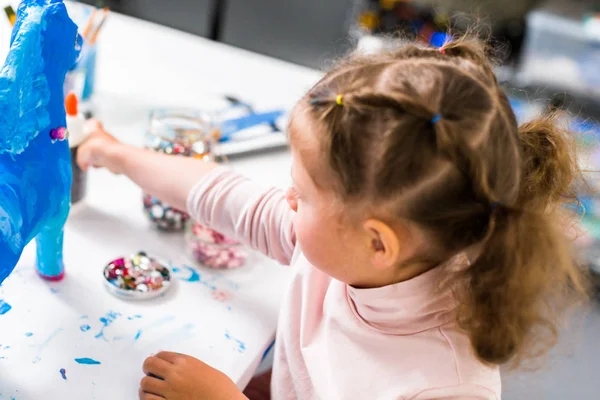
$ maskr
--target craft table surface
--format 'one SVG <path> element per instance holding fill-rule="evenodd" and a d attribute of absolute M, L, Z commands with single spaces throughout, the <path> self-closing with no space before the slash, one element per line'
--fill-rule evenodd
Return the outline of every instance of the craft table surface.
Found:
<path fill-rule="evenodd" d="M 135 399 L 142 374 L 142 362 L 149 355 L 162 349 L 194 355 L 226 373 L 241 387 L 247 383 L 274 337 L 278 311 L 291 271 L 259 255 L 253 255 L 247 266 L 237 270 L 221 272 L 193 266 L 185 255 L 183 235 L 161 233 L 152 229 L 142 212 L 141 191 L 125 177 L 112 175 L 105 171 L 94 171 L 90 174 L 89 191 L 85 203 L 73 211 L 66 226 L 64 253 L 66 276 L 62 282 L 51 283 L 40 280 L 34 272 L 35 252 L 33 245 L 27 247 L 16 269 L 0 289 L 0 298 L 13 308 L 0 316 L 0 399 Z M 97 93 L 94 102 L 98 116 L 119 139 L 138 144 L 142 142 L 149 108 L 161 106 L 195 106 L 212 94 L 234 94 L 262 109 L 291 106 L 320 76 L 319 72 L 216 43 L 167 28 L 111 13 L 99 42 Z M 176 285 L 162 298 L 149 301 L 129 302 L 113 297 L 103 288 L 102 271 L 107 261 L 140 250 L 170 262 L 175 269 Z M 232 167 L 263 183 L 284 187 L 289 183 L 290 156 L 282 152 L 247 158 L 232 162 Z M 102 363 L 97 365 L 77 364 L 75 358 L 90 358 Z M 63 367 L 66 371 L 66 381 L 60 374 Z"/>

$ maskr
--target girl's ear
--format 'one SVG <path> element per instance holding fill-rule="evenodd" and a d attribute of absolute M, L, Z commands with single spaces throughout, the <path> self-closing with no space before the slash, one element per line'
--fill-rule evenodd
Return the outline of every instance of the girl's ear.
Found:
<path fill-rule="evenodd" d="M 363 228 L 366 235 L 367 245 L 370 256 L 371 263 L 375 268 L 382 269 L 394 267 L 398 261 L 400 253 L 400 241 L 396 232 L 384 222 L 374 219 L 369 219 L 363 223 Z"/>

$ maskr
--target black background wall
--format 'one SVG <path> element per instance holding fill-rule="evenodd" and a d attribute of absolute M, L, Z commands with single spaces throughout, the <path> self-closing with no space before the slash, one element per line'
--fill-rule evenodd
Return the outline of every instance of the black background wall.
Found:
<path fill-rule="evenodd" d="M 311 67 L 322 67 L 325 61 L 339 55 L 348 45 L 349 14 L 353 5 L 353 0 L 105 0 L 104 4 L 117 12 L 168 26 L 201 36 L 218 40 L 239 47 Z M 98 0 L 82 0 L 83 3 L 97 5 Z"/>
<path fill-rule="evenodd" d="M 112 10 L 120 13 L 160 24 L 205 37 L 210 37 L 215 9 L 215 5 L 219 0 L 106 0 L 101 2 Z M 96 5 L 100 2 L 96 0 L 81 0 L 82 3 Z"/>

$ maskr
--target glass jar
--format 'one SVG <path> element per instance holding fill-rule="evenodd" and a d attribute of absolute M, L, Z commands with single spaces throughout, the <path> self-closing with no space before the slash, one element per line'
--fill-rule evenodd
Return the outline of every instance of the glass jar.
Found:
<path fill-rule="evenodd" d="M 149 126 L 146 136 L 146 147 L 154 151 L 170 155 L 199 158 L 208 161 L 212 159 L 212 148 L 215 128 L 209 115 L 198 110 L 186 109 L 168 109 L 164 110 L 156 110 L 151 113 Z M 185 224 L 189 219 L 189 215 L 184 211 L 176 209 L 164 202 L 144 192 L 143 199 L 144 211 L 153 225 L 160 230 L 169 231 L 183 231 Z"/>
<path fill-rule="evenodd" d="M 213 230 L 190 220 L 186 225 L 187 226 L 185 236 L 189 255 L 195 262 L 208 267 L 218 269 L 229 269 L 241 267 L 245 264 L 248 257 L 248 250 L 244 245 Z"/>

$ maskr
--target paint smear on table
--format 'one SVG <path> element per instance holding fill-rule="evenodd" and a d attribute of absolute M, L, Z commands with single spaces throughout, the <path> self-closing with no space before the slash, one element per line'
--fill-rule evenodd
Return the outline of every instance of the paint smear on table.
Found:
<path fill-rule="evenodd" d="M 216 289 L 212 291 L 212 297 L 216 300 L 222 302 L 226 302 L 230 300 L 233 296 L 231 292 L 224 290 L 218 289 Z"/>
<path fill-rule="evenodd" d="M 116 312 L 110 311 L 106 314 L 106 315 L 100 318 L 99 320 L 103 325 L 101 329 L 98 334 L 94 335 L 96 339 L 103 339 L 104 341 L 108 341 L 104 335 L 104 333 L 105 329 L 111 325 L 115 320 L 121 316 L 121 314 Z"/>
<path fill-rule="evenodd" d="M 63 380 L 67 380 L 66 373 L 66 369 L 62 368 L 63 369 L 59 369 L 61 370 L 59 371 L 63 379 Z"/>
<path fill-rule="evenodd" d="M 33 363 L 37 363 L 37 362 L 41 361 L 41 353 L 55 337 L 63 330 L 62 328 L 58 328 L 47 337 L 38 347 L 37 354 L 33 361 Z"/>
<path fill-rule="evenodd" d="M 183 280 L 189 282 L 200 282 L 201 280 L 200 274 L 195 270 L 188 266 L 184 265 L 180 268 L 181 267 L 173 267 L 172 270 L 175 273 L 179 273 L 185 270 L 189 272 L 189 276 L 187 277 L 179 276 L 178 279 Z"/>
<path fill-rule="evenodd" d="M 175 346 L 192 338 L 196 336 L 194 332 L 195 328 L 195 324 L 191 323 L 187 323 L 179 328 L 163 336 L 155 342 L 161 344 L 161 346 L 167 347 Z"/>
<path fill-rule="evenodd" d="M 140 315 L 133 315 L 135 316 L 130 316 L 129 315 L 128 320 L 140 319 L 143 317 Z"/>
<path fill-rule="evenodd" d="M 225 333 L 226 340 L 227 339 L 234 342 L 236 344 L 236 348 L 239 353 L 243 353 L 246 349 L 245 343 L 242 341 L 234 337 L 227 331 Z"/>
<path fill-rule="evenodd" d="M 83 332 L 89 331 L 91 329 L 90 325 L 85 324 L 80 326 L 80 330 Z"/>
<path fill-rule="evenodd" d="M 218 288 L 212 283 L 220 278 L 217 276 L 211 276 L 210 279 L 203 279 L 199 272 L 194 269 L 194 268 L 187 265 L 183 265 L 180 267 L 171 267 L 174 274 L 179 274 L 174 277 L 180 280 L 188 282 L 193 283 L 197 282 L 203 285 L 212 290 L 216 290 Z M 187 270 L 187 274 L 185 273 Z"/>
<path fill-rule="evenodd" d="M 98 365 L 102 363 L 98 361 L 91 358 L 76 358 L 75 361 L 76 362 L 79 364 L 88 365 Z"/>
<path fill-rule="evenodd" d="M 33 333 L 31 332 L 26 332 L 24 335 L 27 337 L 29 337 L 33 336 Z"/>
<path fill-rule="evenodd" d="M 0 315 L 3 315 L 10 311 L 12 308 L 12 306 L 4 301 L 5 300 L 0 299 Z"/>
<path fill-rule="evenodd" d="M 175 317 L 171 315 L 167 315 L 162 317 L 147 325 L 138 330 L 134 338 L 134 342 L 138 340 L 145 331 L 148 331 L 154 328 L 159 327 L 165 324 L 175 320 Z"/>

